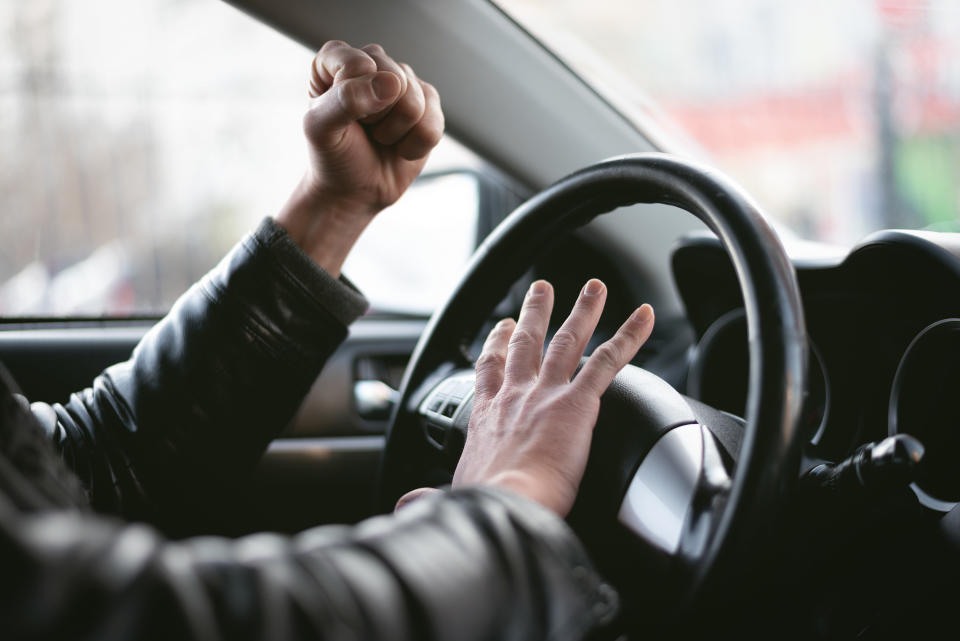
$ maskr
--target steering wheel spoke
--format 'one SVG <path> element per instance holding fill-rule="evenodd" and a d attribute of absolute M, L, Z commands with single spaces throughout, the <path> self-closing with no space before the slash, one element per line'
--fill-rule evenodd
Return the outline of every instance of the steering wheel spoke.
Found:
<path fill-rule="evenodd" d="M 456 370 L 433 387 L 420 404 L 418 409 L 427 442 L 437 450 L 456 460 L 459 456 L 465 442 L 468 423 L 473 403 L 475 379 L 474 370 Z"/>
<path fill-rule="evenodd" d="M 691 423 L 674 428 L 661 437 L 639 465 L 627 488 L 617 515 L 618 521 L 651 545 L 669 555 L 681 554 L 688 560 L 696 560 L 702 553 L 709 536 L 711 520 L 708 514 L 718 493 L 729 491 L 730 477 L 723 463 L 714 438 L 707 428 L 697 423 Z"/>

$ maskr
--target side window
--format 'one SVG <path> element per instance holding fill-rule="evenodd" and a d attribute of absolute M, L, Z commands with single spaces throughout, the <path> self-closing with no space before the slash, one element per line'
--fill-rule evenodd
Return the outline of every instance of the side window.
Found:
<path fill-rule="evenodd" d="M 156 316 L 164 313 L 178 296 L 216 262 L 241 236 L 281 206 L 305 167 L 305 148 L 300 125 L 312 52 L 218 0 L 84 0 L 49 0 L 0 4 L 0 319 Z M 424 179 L 372 225 L 345 270 L 371 298 L 375 310 L 408 313 L 430 313 L 476 243 L 478 192 L 468 175 L 444 171 L 480 168 L 480 159 L 448 137 L 433 154 L 427 170 L 436 177 Z"/>
<path fill-rule="evenodd" d="M 426 174 L 414 184 L 399 202 L 380 213 L 364 233 L 344 267 L 345 274 L 357 284 L 371 301 L 371 312 L 394 312 L 429 315 L 454 285 L 477 243 L 477 217 L 480 196 L 477 178 L 471 173 L 458 171 L 450 173 Z"/>

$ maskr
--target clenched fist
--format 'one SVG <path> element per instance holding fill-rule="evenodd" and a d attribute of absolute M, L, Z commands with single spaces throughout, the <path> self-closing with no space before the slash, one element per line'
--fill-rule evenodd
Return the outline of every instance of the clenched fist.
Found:
<path fill-rule="evenodd" d="M 341 41 L 332 41 L 325 44 L 313 60 L 309 89 L 311 101 L 304 119 L 304 130 L 309 146 L 309 165 L 305 176 L 277 220 L 316 262 L 333 274 L 338 275 L 344 259 L 359 235 L 375 214 L 398 199 L 422 170 L 429 153 L 442 137 L 444 122 L 438 93 L 433 86 L 419 79 L 409 65 L 395 62 L 378 44 L 355 48 Z"/>

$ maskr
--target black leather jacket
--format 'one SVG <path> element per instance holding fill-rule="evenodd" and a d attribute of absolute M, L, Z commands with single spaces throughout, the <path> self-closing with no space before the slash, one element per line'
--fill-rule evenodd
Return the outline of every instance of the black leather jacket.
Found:
<path fill-rule="evenodd" d="M 111 367 L 65 405 L 33 404 L 33 414 L 77 477 L 92 510 L 36 495 L 31 488 L 29 466 L 0 453 L 0 636 L 5 639 L 360 639 L 577 639 L 612 615 L 617 597 L 596 574 L 580 545 L 563 522 L 539 506 L 508 493 L 479 488 L 448 491 L 415 502 L 395 515 L 377 517 L 354 527 L 324 526 L 290 537 L 262 533 L 239 539 L 199 537 L 171 541 L 160 532 L 184 533 L 204 519 L 216 497 L 227 496 L 236 480 L 246 477 L 272 437 L 290 420 L 301 399 L 366 302 L 354 289 L 319 270 L 274 223 L 266 221 L 185 295 L 142 341 L 129 361 Z"/>

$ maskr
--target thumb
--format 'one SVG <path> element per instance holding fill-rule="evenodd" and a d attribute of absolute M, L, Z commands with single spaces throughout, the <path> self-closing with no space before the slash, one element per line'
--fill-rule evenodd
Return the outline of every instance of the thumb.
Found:
<path fill-rule="evenodd" d="M 312 101 L 305 123 L 308 137 L 317 144 L 322 145 L 333 143 L 340 139 L 346 127 L 355 122 L 384 110 L 398 99 L 402 88 L 401 79 L 392 72 L 380 71 L 369 74 L 337 82 L 327 91 Z"/>

